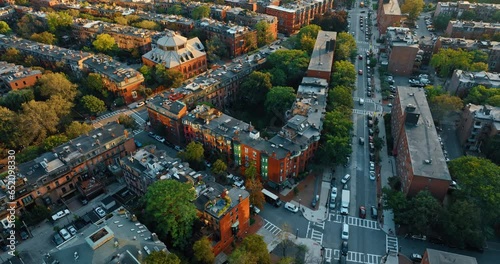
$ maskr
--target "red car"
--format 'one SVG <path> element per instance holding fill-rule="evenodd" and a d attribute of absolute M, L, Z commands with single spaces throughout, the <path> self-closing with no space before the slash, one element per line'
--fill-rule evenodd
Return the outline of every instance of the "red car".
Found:
<path fill-rule="evenodd" d="M 367 218 L 366 217 L 366 210 L 364 206 L 360 206 L 359 209 L 359 217 L 363 219 Z"/>

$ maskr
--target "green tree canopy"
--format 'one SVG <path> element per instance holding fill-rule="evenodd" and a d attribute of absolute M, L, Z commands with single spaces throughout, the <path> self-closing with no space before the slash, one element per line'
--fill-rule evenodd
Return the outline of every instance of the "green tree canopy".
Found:
<path fill-rule="evenodd" d="M 329 99 L 329 108 L 336 109 L 341 106 L 344 106 L 352 109 L 354 105 L 352 96 L 351 91 L 351 89 L 345 86 L 335 86 L 334 88 L 329 90 L 328 101 Z"/>
<path fill-rule="evenodd" d="M 442 13 L 435 17 L 434 20 L 433 24 L 436 30 L 438 30 L 442 31 L 446 29 L 449 23 L 449 22 L 452 18 L 450 14 Z"/>
<path fill-rule="evenodd" d="M 268 56 L 267 61 L 267 68 L 270 69 L 276 68 L 277 70 L 281 70 L 287 78 L 286 86 L 293 86 L 297 84 L 302 78 L 309 65 L 309 57 L 306 52 L 299 50 L 282 50 L 280 49 L 273 53 Z M 276 84 L 272 84 L 277 86 L 280 84 Z"/>
<path fill-rule="evenodd" d="M 110 95 L 107 89 L 104 84 L 104 82 L 102 79 L 101 75 L 97 73 L 91 73 L 85 78 L 84 82 L 84 86 L 88 89 L 88 93 L 102 98 L 106 98 Z"/>
<path fill-rule="evenodd" d="M 167 8 L 166 12 L 167 14 L 176 15 L 181 15 L 183 12 L 182 6 L 179 4 L 175 4 L 171 6 L 172 7 Z"/>
<path fill-rule="evenodd" d="M 135 27 L 151 30 L 158 30 L 161 28 L 159 24 L 153 21 L 147 20 L 142 20 L 142 21 L 131 24 Z"/>
<path fill-rule="evenodd" d="M 8 108 L 13 111 L 17 111 L 21 110 L 21 108 L 22 104 L 28 102 L 32 100 L 34 100 L 34 93 L 32 89 L 23 89 L 21 90 L 13 90 L 7 93 L 7 94 L 0 98 L 0 105 Z"/>
<path fill-rule="evenodd" d="M 249 199 L 251 204 L 261 209 L 263 209 L 265 201 L 265 198 L 263 193 L 262 192 L 263 186 L 261 181 L 257 177 L 249 178 L 247 176 L 247 179 L 245 183 L 246 190 L 250 193 L 250 195 Z M 255 165 L 251 165 L 245 172 L 245 173 L 249 170 L 251 166 Z"/>
<path fill-rule="evenodd" d="M 210 9 L 208 5 L 200 5 L 193 9 L 193 10 L 191 14 L 191 18 L 195 20 L 199 20 L 200 19 L 209 17 L 210 13 Z"/>
<path fill-rule="evenodd" d="M 406 0 L 402 6 L 401 7 L 401 12 L 403 13 L 407 13 L 408 17 L 411 21 L 415 21 L 423 10 L 425 4 L 423 0 Z"/>
<path fill-rule="evenodd" d="M 49 32 L 45 31 L 44 32 L 37 34 L 39 33 L 33 33 L 35 34 L 31 35 L 30 39 L 34 41 L 51 45 L 55 44 L 57 40 L 55 35 Z"/>
<path fill-rule="evenodd" d="M 326 133 L 334 135 L 338 135 L 342 137 L 350 136 L 350 133 L 353 127 L 353 124 L 350 118 L 346 117 L 344 113 L 339 111 L 331 111 L 326 113 L 324 120 L 323 128 Z"/>
<path fill-rule="evenodd" d="M 431 107 L 431 111 L 436 119 L 441 120 L 443 119 L 445 115 L 453 111 L 457 111 L 463 108 L 463 104 L 462 100 L 458 97 L 456 96 L 452 96 L 448 94 L 443 94 L 433 97 L 430 103 Z"/>
<path fill-rule="evenodd" d="M 294 89 L 291 87 L 277 86 L 274 87 L 267 93 L 264 105 L 267 112 L 271 114 L 272 113 L 277 114 L 282 117 L 286 111 L 290 109 L 294 102 L 296 97 Z"/>
<path fill-rule="evenodd" d="M 481 148 L 481 152 L 485 154 L 485 156 L 497 165 L 500 165 L 500 151 L 497 150 L 500 149 L 500 135 L 496 134 L 498 135 L 496 135 L 485 140 Z"/>
<path fill-rule="evenodd" d="M 6 107 L 0 106 L 0 148 L 16 148 L 20 146 L 19 141 L 17 140 L 20 135 L 17 126 L 18 115 L 14 111 L 10 110 Z"/>
<path fill-rule="evenodd" d="M 260 20 L 255 26 L 257 33 L 257 43 L 258 47 L 262 47 L 262 46 L 270 44 L 275 38 L 272 34 L 270 29 L 270 25 L 264 20 Z"/>
<path fill-rule="evenodd" d="M 118 122 L 124 126 L 126 128 L 132 129 L 136 129 L 138 126 L 137 122 L 135 122 L 135 120 L 133 117 L 123 114 L 118 117 Z"/>
<path fill-rule="evenodd" d="M 21 37 L 26 38 L 30 38 L 30 36 L 34 33 L 40 33 L 47 30 L 47 26 L 46 23 L 37 18 L 36 16 L 31 14 L 27 14 L 22 17 L 18 21 L 16 25 L 17 28 L 16 33 L 20 35 Z"/>
<path fill-rule="evenodd" d="M 193 141 L 187 145 L 185 150 L 181 152 L 179 152 L 179 156 L 188 161 L 189 162 L 201 163 L 203 161 L 204 157 L 204 151 L 203 144 Z"/>
<path fill-rule="evenodd" d="M 336 61 L 343 60 L 348 60 L 355 57 L 357 53 L 357 49 L 356 42 L 354 38 L 350 33 L 344 32 L 340 32 L 337 36 L 337 38 L 335 50 L 335 59 Z"/>
<path fill-rule="evenodd" d="M 152 251 L 144 260 L 144 264 L 181 264 L 181 260 L 173 253 L 168 253 L 168 254 L 164 251 Z"/>
<path fill-rule="evenodd" d="M 342 61 L 336 61 L 334 64 L 334 70 L 332 74 L 332 79 L 331 84 L 334 86 L 342 86 L 347 87 L 351 89 L 354 89 L 354 85 L 357 77 L 356 75 L 356 71 L 354 66 L 350 61 L 344 60 L 340 60 Z"/>
<path fill-rule="evenodd" d="M 0 56 L 1 60 L 6 61 L 11 63 L 20 64 L 22 61 L 22 57 L 23 57 L 19 50 L 18 50 L 14 48 L 7 48 L 5 52 Z"/>
<path fill-rule="evenodd" d="M 60 119 L 55 111 L 48 102 L 38 101 L 30 101 L 22 105 L 22 114 L 20 114 L 17 125 L 20 133 L 24 135 L 19 139 L 21 144 L 21 145 L 28 146 L 34 144 L 39 144 L 50 135 L 56 133 Z"/>
<path fill-rule="evenodd" d="M 404 224 L 406 221 L 405 215 L 404 215 L 408 208 L 409 204 L 404 193 L 399 190 L 394 190 L 390 188 L 384 187 L 382 191 L 383 193 L 384 208 L 392 209 L 394 216 L 394 220 L 396 224 Z"/>
<path fill-rule="evenodd" d="M 500 190 L 500 167 L 496 165 L 487 159 L 470 156 L 463 156 L 449 162 L 449 170 L 451 175 L 457 182 L 459 186 L 459 190 L 454 191 L 463 196 L 469 201 L 474 203 L 481 211 L 482 219 L 484 226 L 493 224 L 495 220 L 500 216 L 500 211 L 496 209 L 500 208 L 500 197 L 498 194 L 498 190 Z"/>
<path fill-rule="evenodd" d="M 226 173 L 227 171 L 227 166 L 224 161 L 220 160 L 222 159 L 217 159 L 212 165 L 211 172 L 217 175 L 222 175 Z"/>
<path fill-rule="evenodd" d="M 241 101 L 241 107 L 257 107 L 263 105 L 267 95 L 270 90 L 272 86 L 271 81 L 271 76 L 269 73 L 265 73 L 258 71 L 254 71 L 247 77 L 241 82 L 240 87 L 237 91 L 237 96 Z"/>
<path fill-rule="evenodd" d="M 55 95 L 60 96 L 66 100 L 72 102 L 75 98 L 77 94 L 77 86 L 69 81 L 66 76 L 62 73 L 48 73 L 40 77 L 38 81 L 36 86 L 36 90 L 43 99 L 48 99 Z"/>
<path fill-rule="evenodd" d="M 485 62 L 484 52 L 474 51 L 467 51 L 460 49 L 451 49 L 447 48 L 441 50 L 433 55 L 430 62 L 433 67 L 437 68 L 439 76 L 443 77 L 447 77 L 451 75 L 453 71 L 457 69 L 475 71 L 480 71 L 487 70 L 487 65 Z"/>
<path fill-rule="evenodd" d="M 321 29 L 321 27 L 317 25 L 312 24 L 301 28 L 298 34 L 297 35 L 297 42 L 295 46 L 297 49 L 306 51 L 309 54 L 311 54 L 314 48 L 314 47 L 318 33 Z"/>
<path fill-rule="evenodd" d="M 437 199 L 433 197 L 429 191 L 420 191 L 417 195 L 410 199 L 408 209 L 404 215 L 409 228 L 411 233 L 418 234 L 429 234 L 432 227 L 437 225 L 442 218 L 442 208 L 440 204 Z"/>
<path fill-rule="evenodd" d="M 76 121 L 72 121 L 66 128 L 65 133 L 68 139 L 73 139 L 94 129 L 93 126 L 85 123 L 81 123 Z"/>
<path fill-rule="evenodd" d="M 467 243 L 481 247 L 484 240 L 484 233 L 482 229 L 481 217 L 481 213 L 474 203 L 464 199 L 460 199 L 452 202 L 448 209 L 445 213 L 442 222 L 443 230 L 446 235 L 448 241 L 452 241 L 453 245 L 457 246 L 461 248 L 466 246 Z"/>
<path fill-rule="evenodd" d="M 478 85 L 478 86 L 473 87 L 469 92 L 465 99 L 464 98 L 465 103 L 470 103 L 478 105 L 482 105 L 487 104 L 498 107 L 500 107 L 500 105 L 496 98 L 500 97 L 500 90 L 498 89 L 491 89 L 486 87 L 482 85 Z"/>
<path fill-rule="evenodd" d="M 58 12 L 51 12 L 46 15 L 47 22 L 49 31 L 53 33 L 60 31 L 64 29 L 69 29 L 73 23 L 73 18 L 68 12 L 64 11 L 60 11 Z"/>
<path fill-rule="evenodd" d="M 324 30 L 329 31 L 342 32 L 347 31 L 348 19 L 348 15 L 346 11 L 345 10 L 335 11 L 327 10 L 324 14 L 316 16 L 315 17 L 312 23 L 318 25 Z"/>
<path fill-rule="evenodd" d="M 114 38 L 108 34 L 104 33 L 97 35 L 95 42 L 94 40 L 92 43 L 94 47 L 97 51 L 106 53 L 107 52 L 111 51 L 116 48 L 116 44 Z"/>
<path fill-rule="evenodd" d="M 144 198 L 146 204 L 145 208 L 146 212 L 156 223 L 159 230 L 168 234 L 172 239 L 173 245 L 181 247 L 187 246 L 188 241 L 192 234 L 192 228 L 196 215 L 196 208 L 192 201 L 196 196 L 195 192 L 191 185 L 168 179 L 155 182 L 149 186 Z"/>
<path fill-rule="evenodd" d="M 0 21 L 0 34 L 10 34 L 12 30 L 11 29 L 8 24 L 4 21 Z"/>
<path fill-rule="evenodd" d="M 229 261 L 232 264 L 241 264 L 243 263 L 248 264 L 252 263 L 267 264 L 271 263 L 270 255 L 267 249 L 267 245 L 264 241 L 263 237 L 255 234 L 251 234 L 246 237 L 241 244 L 231 255 Z"/>
<path fill-rule="evenodd" d="M 206 41 L 207 55 L 207 59 L 211 62 L 215 62 L 220 59 L 228 57 L 229 54 L 227 45 L 217 36 L 215 36 Z"/>
<path fill-rule="evenodd" d="M 60 134 L 58 135 L 54 135 L 50 136 L 45 139 L 44 140 L 42 146 L 44 151 L 52 151 L 53 149 L 54 148 L 69 141 L 69 140 L 64 134 Z"/>
<path fill-rule="evenodd" d="M 92 115 L 94 115 L 102 112 L 107 110 L 105 103 L 100 99 L 92 95 L 84 95 L 80 100 L 80 102 L 85 110 Z"/>
<path fill-rule="evenodd" d="M 194 257 L 199 263 L 210 264 L 214 263 L 215 259 L 210 240 L 205 236 L 203 236 L 203 237 L 194 243 L 193 247 Z"/>

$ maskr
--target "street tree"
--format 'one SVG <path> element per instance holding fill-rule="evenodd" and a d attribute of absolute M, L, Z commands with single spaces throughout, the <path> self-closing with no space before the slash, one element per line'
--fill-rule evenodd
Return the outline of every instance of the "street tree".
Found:
<path fill-rule="evenodd" d="M 248 180 L 252 180 L 256 179 L 257 175 L 257 170 L 256 166 L 254 162 L 252 162 L 245 170 L 244 174 L 246 179 Z"/>
<path fill-rule="evenodd" d="M 32 89 L 24 89 L 20 90 L 12 90 L 2 97 L 0 97 L 0 105 L 8 108 L 13 111 L 17 111 L 21 110 L 21 108 L 22 104 L 28 102 L 32 100 L 34 100 L 34 93 Z"/>
<path fill-rule="evenodd" d="M 404 4 L 401 7 L 401 12 L 404 13 L 408 14 L 408 18 L 412 21 L 417 21 L 418 17 L 423 10 L 425 4 L 423 0 L 405 0 Z"/>
<path fill-rule="evenodd" d="M 54 148 L 70 140 L 63 134 L 56 134 L 58 135 L 53 135 L 48 137 L 45 139 L 44 140 L 42 144 L 42 147 L 44 151 L 52 151 L 53 149 Z"/>
<path fill-rule="evenodd" d="M 96 73 L 91 73 L 85 78 L 84 83 L 85 87 L 88 89 L 88 93 L 103 98 L 107 98 L 109 95 L 109 93 L 100 74 Z"/>
<path fill-rule="evenodd" d="M 442 13 L 441 13 L 436 17 L 434 19 L 433 24 L 436 30 L 443 31 L 446 29 L 449 23 L 449 22 L 452 18 L 450 14 Z"/>
<path fill-rule="evenodd" d="M 262 192 L 263 186 L 261 181 L 257 178 L 247 178 L 246 182 L 245 183 L 246 190 L 248 191 L 250 195 L 249 199 L 251 204 L 259 208 L 259 209 L 263 209 L 265 201 L 265 198 L 263 193 Z"/>
<path fill-rule="evenodd" d="M 200 5 L 193 9 L 193 10 L 191 14 L 191 18 L 195 20 L 200 20 L 200 19 L 209 17 L 210 13 L 210 9 L 208 5 Z"/>
<path fill-rule="evenodd" d="M 115 39 L 111 36 L 109 34 L 103 33 L 101 35 L 100 33 L 92 43 L 94 47 L 97 51 L 105 53 L 114 50 L 116 47 Z"/>
<path fill-rule="evenodd" d="M 23 56 L 22 55 L 19 50 L 18 50 L 15 48 L 7 48 L 4 53 L 0 56 L 1 60 L 17 64 L 21 64 Z"/>
<path fill-rule="evenodd" d="M 477 207 L 481 209 L 482 214 L 481 218 L 484 226 L 493 225 L 495 220 L 500 216 L 500 212 L 496 209 L 500 208 L 500 197 L 498 194 L 498 190 L 500 190 L 500 167 L 487 159 L 470 156 L 463 156 L 449 162 L 449 169 L 451 177 L 456 180 L 460 187 L 459 189 L 454 191 L 459 195 L 463 195 L 468 200 L 474 203 Z"/>
<path fill-rule="evenodd" d="M 30 101 L 22 105 L 22 112 L 19 116 L 17 124 L 20 134 L 24 135 L 20 139 L 20 145 L 28 146 L 34 144 L 36 145 L 42 143 L 46 137 L 56 132 L 60 119 L 55 111 L 51 108 L 47 102 L 39 101 Z"/>
<path fill-rule="evenodd" d="M 473 244 L 481 246 L 485 236 L 482 229 L 481 216 L 481 212 L 474 203 L 465 199 L 458 199 L 460 200 L 453 201 L 444 214 L 442 224 L 443 230 L 446 235 L 448 241 L 452 242 L 452 244 L 461 248 L 465 247 L 467 243 Z"/>
<path fill-rule="evenodd" d="M 100 99 L 92 95 L 84 95 L 80 100 L 80 102 L 83 107 L 86 111 L 92 115 L 95 115 L 102 112 L 107 110 L 107 108 L 104 102 Z"/>
<path fill-rule="evenodd" d="M 230 264 L 239 264 L 243 263 L 248 264 L 253 263 L 266 264 L 270 264 L 271 262 L 269 251 L 267 249 L 267 245 L 261 235 L 251 234 L 244 238 L 240 246 L 234 250 L 229 259 Z"/>
<path fill-rule="evenodd" d="M 138 70 L 144 76 L 146 83 L 151 85 L 152 84 L 155 82 L 154 76 L 153 76 L 155 71 L 153 67 L 150 67 L 146 65 L 142 65 Z"/>
<path fill-rule="evenodd" d="M 426 96 L 429 102 L 431 102 L 437 96 L 439 96 L 445 94 L 445 92 L 442 87 L 443 86 L 437 86 L 429 85 L 424 88 L 425 90 Z"/>
<path fill-rule="evenodd" d="M 18 114 L 15 112 L 5 107 L 0 106 L 0 148 L 10 149 L 20 147 L 19 141 L 17 140 L 20 134 L 17 125 Z"/>
<path fill-rule="evenodd" d="M 226 173 L 227 171 L 227 166 L 224 161 L 220 160 L 222 159 L 217 159 L 212 165 L 211 172 L 217 175 L 222 175 Z"/>
<path fill-rule="evenodd" d="M 62 30 L 69 29 L 73 23 L 73 18 L 68 12 L 62 11 L 58 11 L 60 12 L 51 12 L 46 15 L 46 17 L 48 28 L 51 33 L 55 33 Z"/>
<path fill-rule="evenodd" d="M 72 102 L 75 98 L 77 94 L 77 86 L 69 81 L 66 76 L 62 73 L 48 73 L 43 75 L 39 79 L 37 83 L 35 91 L 40 95 L 42 99 L 49 99 L 51 96 L 58 95 L 67 100 L 68 101 Z"/>
<path fill-rule="evenodd" d="M 434 117 L 438 120 L 442 120 L 446 114 L 447 114 L 451 112 L 460 110 L 463 106 L 463 102 L 460 98 L 456 96 L 452 96 L 448 94 L 444 94 L 433 97 L 433 98 L 430 103 L 431 107 L 430 107 Z"/>
<path fill-rule="evenodd" d="M 324 143 L 321 145 L 319 155 L 321 160 L 326 163 L 345 164 L 348 162 L 346 157 L 350 155 L 352 151 L 351 142 L 351 137 L 341 136 L 333 134 L 326 134 L 324 138 Z"/>
<path fill-rule="evenodd" d="M 173 253 L 167 253 L 164 251 L 156 251 L 156 250 L 151 252 L 151 254 L 148 254 L 146 258 L 144 260 L 144 264 L 181 264 L 181 260 Z"/>
<path fill-rule="evenodd" d="M 347 31 L 348 21 L 348 15 L 346 11 L 345 10 L 335 11 L 328 10 L 322 15 L 316 16 L 313 21 L 312 23 L 318 25 L 323 29 L 321 30 L 329 31 L 342 32 Z"/>
<path fill-rule="evenodd" d="M 344 60 L 340 60 L 342 61 L 336 61 L 334 64 L 334 70 L 332 74 L 332 78 L 331 85 L 334 86 L 343 86 L 347 87 L 351 89 L 354 89 L 354 85 L 357 77 L 356 75 L 356 71 L 354 66 L 350 61 Z"/>
<path fill-rule="evenodd" d="M 405 218 L 411 233 L 418 234 L 429 234 L 431 228 L 437 225 L 442 218 L 442 208 L 440 204 L 437 199 L 433 197 L 429 191 L 425 190 L 426 191 L 421 191 L 409 201 L 408 210 L 404 214 Z"/>
<path fill-rule="evenodd" d="M 405 213 L 408 209 L 409 205 L 405 195 L 402 191 L 393 189 L 386 187 L 382 188 L 384 208 L 391 209 L 394 214 L 394 220 L 396 224 L 405 224 L 407 219 L 405 217 Z"/>
<path fill-rule="evenodd" d="M 12 31 L 8 24 L 4 21 L 0 21 L 0 34 L 2 34 L 6 35 L 11 33 Z"/>
<path fill-rule="evenodd" d="M 51 45 L 55 44 L 57 40 L 55 35 L 47 31 L 45 31 L 41 33 L 33 33 L 30 38 L 33 41 Z"/>
<path fill-rule="evenodd" d="M 217 36 L 215 36 L 210 38 L 210 39 L 206 41 L 207 59 L 212 63 L 229 56 L 228 48 L 225 42 L 224 42 Z"/>
<path fill-rule="evenodd" d="M 215 259 L 210 240 L 205 236 L 204 236 L 194 243 L 193 247 L 194 257 L 199 263 L 210 264 L 214 263 Z"/>
<path fill-rule="evenodd" d="M 81 123 L 77 121 L 73 121 L 66 127 L 65 134 L 66 135 L 68 139 L 73 139 L 94 129 L 93 126 L 85 123 Z"/>
<path fill-rule="evenodd" d="M 354 105 L 351 92 L 351 89 L 345 86 L 335 86 L 334 88 L 329 90 L 328 101 L 329 99 L 328 107 L 330 110 L 334 110 L 341 106 L 344 106 L 352 109 Z"/>
<path fill-rule="evenodd" d="M 335 50 L 335 61 L 346 60 L 348 60 L 355 57 L 357 53 L 357 49 L 356 42 L 354 38 L 350 33 L 345 32 L 342 32 L 338 33 L 337 38 Z"/>
<path fill-rule="evenodd" d="M 283 50 L 281 49 L 274 52 L 267 57 L 266 68 L 269 69 L 275 68 L 282 71 L 286 77 L 287 83 L 284 85 L 293 87 L 298 84 L 304 75 L 309 65 L 309 57 L 305 51 L 297 50 Z M 277 86 L 280 84 L 276 84 L 272 84 Z"/>
<path fill-rule="evenodd" d="M 314 47 L 318 33 L 321 29 L 321 27 L 317 25 L 312 24 L 301 28 L 298 34 L 297 35 L 297 42 L 295 46 L 296 48 L 297 49 L 305 51 L 309 54 L 311 54 L 314 48 Z"/>
<path fill-rule="evenodd" d="M 277 114 L 284 117 L 284 114 L 293 104 L 295 100 L 296 96 L 294 89 L 292 87 L 276 86 L 271 89 L 267 94 L 264 104 L 266 111 L 270 114 Z"/>
<path fill-rule="evenodd" d="M 144 197 L 146 214 L 152 218 L 156 224 L 157 229 L 167 234 L 172 239 L 173 245 L 182 248 L 186 246 L 192 234 L 192 227 L 196 217 L 196 206 L 191 202 L 196 196 L 195 192 L 190 184 L 182 183 L 176 180 L 167 179 L 156 182 L 149 186 Z"/>
<path fill-rule="evenodd" d="M 172 7 L 167 8 L 166 13 L 172 15 L 182 15 L 183 11 L 182 6 L 179 4 L 175 4 L 171 6 Z"/>
<path fill-rule="evenodd" d="M 264 20 L 260 20 L 255 26 L 257 33 L 257 43 L 258 47 L 263 47 L 261 46 L 267 45 L 271 43 L 275 40 L 275 38 L 272 34 L 270 29 L 270 25 Z"/>
<path fill-rule="evenodd" d="M 135 27 L 151 30 L 160 30 L 161 28 L 161 26 L 157 23 L 153 21 L 147 20 L 141 20 L 143 21 L 133 23 L 132 25 Z"/>
<path fill-rule="evenodd" d="M 294 243 L 291 240 L 292 234 L 292 230 L 289 224 L 285 222 L 281 226 L 281 231 L 278 235 L 278 239 L 282 242 L 278 245 L 281 247 L 282 251 L 282 256 L 283 258 L 287 257 L 287 253 L 288 249 L 293 246 Z"/>
<path fill-rule="evenodd" d="M 118 117 L 118 123 L 122 124 L 125 128 L 132 129 L 137 129 L 138 127 L 138 125 L 134 118 L 124 114 L 123 114 Z"/>
<path fill-rule="evenodd" d="M 266 99 L 268 93 L 272 87 L 271 80 L 271 76 L 269 73 L 265 73 L 258 71 L 254 71 L 247 77 L 242 81 L 236 95 L 241 101 L 240 106 L 242 108 L 248 108 L 257 107 L 263 105 Z"/>
<path fill-rule="evenodd" d="M 203 161 L 204 157 L 204 151 L 203 144 L 193 141 L 187 145 L 185 150 L 181 152 L 179 152 L 179 156 L 188 161 L 189 162 L 201 163 Z"/>
<path fill-rule="evenodd" d="M 343 137 L 350 137 L 350 133 L 353 127 L 353 124 L 350 118 L 346 116 L 343 112 L 334 110 L 326 113 L 324 118 L 324 122 L 323 129 L 325 133 L 332 135 L 337 135 Z"/>

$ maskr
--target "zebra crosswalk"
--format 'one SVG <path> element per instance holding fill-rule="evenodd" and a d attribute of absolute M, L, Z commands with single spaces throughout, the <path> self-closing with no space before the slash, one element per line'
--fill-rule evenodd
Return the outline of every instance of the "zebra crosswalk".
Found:
<path fill-rule="evenodd" d="M 386 235 L 386 252 L 398 252 L 399 250 L 398 245 L 398 241 L 397 237 L 389 235 Z"/>
<path fill-rule="evenodd" d="M 330 213 L 328 219 L 328 221 L 339 223 L 347 223 L 348 225 L 361 227 L 364 228 L 376 230 L 381 230 L 378 226 L 378 222 L 373 220 L 363 219 L 355 217 L 337 214 L 334 214 Z"/>
<path fill-rule="evenodd" d="M 346 261 L 351 262 L 357 263 L 374 264 L 379 264 L 382 257 L 381 255 L 369 254 L 363 253 L 361 252 L 347 251 Z M 341 254 L 340 250 L 334 248 L 333 253 L 333 259 L 337 260 L 341 258 Z"/>
<path fill-rule="evenodd" d="M 264 218 L 265 222 L 264 228 L 272 233 L 273 235 L 278 236 L 282 231 L 283 230 L 270 222 Z"/>
<path fill-rule="evenodd" d="M 373 116 L 374 112 L 375 111 L 370 111 L 359 109 L 353 109 L 353 113 L 356 114 L 364 115 L 368 114 L 372 114 Z"/>
<path fill-rule="evenodd" d="M 312 239 L 313 241 L 317 242 L 321 245 L 323 242 L 323 237 L 324 235 L 322 231 L 325 227 L 325 222 L 319 222 L 321 223 L 315 222 L 311 222 L 311 220 L 308 224 L 307 234 L 306 234 L 308 238 Z M 322 230 L 317 230 L 320 229 Z"/>

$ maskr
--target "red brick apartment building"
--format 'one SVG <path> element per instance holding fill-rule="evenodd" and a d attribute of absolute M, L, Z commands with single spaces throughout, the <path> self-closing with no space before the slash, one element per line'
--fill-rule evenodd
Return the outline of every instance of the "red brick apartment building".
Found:
<path fill-rule="evenodd" d="M 424 53 L 424 51 L 419 49 L 419 40 L 412 34 L 408 28 L 396 27 L 389 27 L 386 32 L 386 50 L 389 57 L 388 71 L 396 75 L 409 76 L 419 70 Z"/>
<path fill-rule="evenodd" d="M 240 8 L 232 8 L 227 11 L 226 15 L 227 21 L 232 21 L 239 25 L 246 26 L 251 27 L 249 28 L 255 29 L 256 24 L 260 22 L 260 21 L 264 21 L 269 24 L 269 31 L 275 40 L 278 34 L 278 21 L 277 17 L 264 14 L 260 14 L 253 12 Z"/>
<path fill-rule="evenodd" d="M 442 202 L 448 190 L 451 179 L 445 159 L 438 137 L 424 91 L 421 89 L 399 86 L 393 103 L 391 123 L 394 146 L 393 152 L 396 162 L 396 174 L 401 180 L 403 192 L 409 196 L 415 196 L 419 191 L 426 190 Z"/>
<path fill-rule="evenodd" d="M 54 148 L 52 152 L 46 152 L 33 160 L 19 165 L 16 175 L 16 211 L 20 213 L 28 211 L 35 205 L 42 205 L 49 206 L 60 199 L 67 200 L 77 196 L 82 196 L 87 199 L 93 198 L 102 192 L 109 180 L 106 172 L 109 166 L 118 164 L 120 158 L 124 157 L 135 150 L 135 145 L 133 139 L 122 125 L 112 122 Z M 6 223 L 4 218 L 8 213 L 4 204 L 0 213 L 4 228 Z"/>
<path fill-rule="evenodd" d="M 139 72 L 131 68 L 125 66 L 106 55 L 99 54 L 84 61 L 85 68 L 88 72 L 92 72 L 100 74 L 107 89 L 111 92 L 118 96 L 123 97 L 127 104 L 135 101 L 141 98 L 141 96 L 138 91 L 144 81 L 144 76 Z"/>
<path fill-rule="evenodd" d="M 484 145 L 485 141 L 500 134 L 500 107 L 494 107 L 487 105 L 479 105 L 469 104 L 464 107 L 460 120 L 459 127 L 457 130 L 459 140 L 461 145 L 466 152 L 472 152 L 481 153 L 481 147 Z"/>
<path fill-rule="evenodd" d="M 301 27 L 308 25 L 318 14 L 323 14 L 328 10 L 333 8 L 333 0 L 322 0 L 320 1 L 308 0 L 297 2 L 279 6 L 277 5 L 268 5 L 265 10 L 265 13 L 272 16 L 276 16 L 278 19 L 278 31 L 287 35 L 293 34 L 299 31 Z"/>
<path fill-rule="evenodd" d="M 401 25 L 401 21 L 406 17 L 401 13 L 401 10 L 399 4 L 397 0 L 378 0 L 377 20 L 378 28 L 380 34 L 385 34 L 388 27 L 397 27 Z"/>
<path fill-rule="evenodd" d="M 500 23 L 488 23 L 472 21 L 461 21 L 453 20 L 449 22 L 444 34 L 448 37 L 454 38 L 477 39 L 484 39 L 486 35 L 491 37 L 500 32 Z"/>
<path fill-rule="evenodd" d="M 188 114 L 186 105 L 181 100 L 176 100 L 174 96 L 170 97 L 171 98 L 156 97 L 147 104 L 147 107 L 149 119 L 153 127 L 162 127 L 166 140 L 177 146 L 184 146 L 184 130 L 182 122 L 182 118 Z"/>
<path fill-rule="evenodd" d="M 250 11 L 257 12 L 257 1 L 251 0 L 225 0 L 225 4 L 232 7 L 237 7 L 245 9 Z M 279 5 L 279 1 L 276 1 L 276 5 Z M 263 12 L 259 12 L 260 13 L 265 13 Z M 265 11 L 265 9 L 262 10 Z"/>
<path fill-rule="evenodd" d="M 11 64 L 0 60 L 0 94 L 5 93 L 11 90 L 18 90 L 30 87 L 34 85 L 38 79 L 42 76 L 42 72 L 39 70 L 34 70 L 29 68 L 25 68 L 20 65 Z"/>
<path fill-rule="evenodd" d="M 176 33 L 176 32 L 169 31 L 156 42 L 156 46 L 150 51 L 142 56 L 142 60 L 144 64 L 151 67 L 157 64 L 161 64 L 165 66 L 165 68 L 178 70 L 184 74 L 185 78 L 190 78 L 202 73 L 207 70 L 206 54 L 203 45 L 199 39 L 197 38 L 188 39 Z"/>
<path fill-rule="evenodd" d="M 217 255 L 230 245 L 236 238 L 244 236 L 249 227 L 250 208 L 249 197 L 249 192 L 235 187 L 228 189 L 212 180 L 203 177 L 204 172 L 197 172 L 190 168 L 188 163 L 184 163 L 178 158 L 169 157 L 165 151 L 159 150 L 153 145 L 149 145 L 120 160 L 120 164 L 123 171 L 126 184 L 129 189 L 139 197 L 145 194 L 148 186 L 159 180 L 174 179 L 186 184 L 193 186 L 197 196 L 194 203 L 198 211 L 198 217 L 201 221 L 203 225 L 201 233 L 209 238 L 212 242 L 212 249 L 215 255 Z"/>
<path fill-rule="evenodd" d="M 319 31 L 315 43 L 306 75 L 309 77 L 312 77 L 326 79 L 329 83 L 333 67 L 334 49 L 335 51 L 336 39 L 337 33 L 329 31 Z"/>
<path fill-rule="evenodd" d="M 230 57 L 237 57 L 244 54 L 248 53 L 250 51 L 249 41 L 257 44 L 257 31 L 248 27 L 230 24 L 226 24 L 215 20 L 207 19 L 203 19 L 199 24 L 199 28 L 203 31 L 208 39 L 215 37 L 217 37 L 227 45 Z"/>

